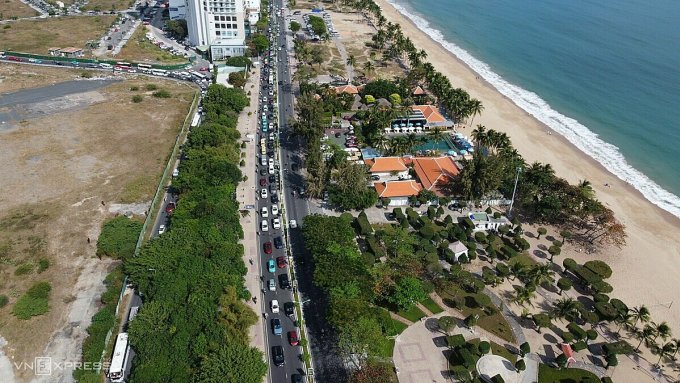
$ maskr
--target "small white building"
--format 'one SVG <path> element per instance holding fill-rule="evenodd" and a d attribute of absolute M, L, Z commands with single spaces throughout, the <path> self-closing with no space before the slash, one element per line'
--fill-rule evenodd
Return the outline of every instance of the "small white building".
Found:
<path fill-rule="evenodd" d="M 510 225 L 511 223 L 504 215 L 498 218 L 494 218 L 493 215 L 490 215 L 484 212 L 475 212 L 469 214 L 468 217 L 474 225 L 473 231 L 479 231 L 498 230 L 499 227 L 505 225 Z"/>
<path fill-rule="evenodd" d="M 457 242 L 452 243 L 449 245 L 449 249 L 453 252 L 455 260 L 458 261 L 458 258 L 462 255 L 464 255 L 469 258 L 468 253 L 468 249 L 464 244 L 459 241 L 455 241 Z"/>

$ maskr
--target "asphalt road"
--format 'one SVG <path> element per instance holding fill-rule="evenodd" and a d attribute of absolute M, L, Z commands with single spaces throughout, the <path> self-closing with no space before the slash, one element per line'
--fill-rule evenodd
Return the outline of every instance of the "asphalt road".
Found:
<path fill-rule="evenodd" d="M 327 300 L 320 290 L 312 285 L 312 260 L 304 245 L 302 234 L 299 229 L 290 230 L 290 241 L 298 279 L 298 286 L 304 307 L 305 320 L 312 352 L 315 382 L 337 382 L 346 381 L 347 372 L 337 348 L 337 342 L 334 332 L 326 321 Z M 298 191 L 304 187 L 304 178 L 302 174 L 290 170 L 293 163 L 303 165 L 301 154 L 302 144 L 298 138 L 292 136 L 290 128 L 286 124 L 294 115 L 294 96 L 298 90 L 291 82 L 292 75 L 286 51 L 293 51 L 293 42 L 289 34 L 285 17 L 276 17 L 277 27 L 280 31 L 278 40 L 273 45 L 279 55 L 277 71 L 281 83 L 278 87 L 281 128 L 280 138 L 282 159 L 284 171 L 284 186 L 288 191 L 285 195 L 287 211 L 290 219 L 294 219 L 301 225 L 309 212 L 308 201 L 297 194 L 293 197 L 292 190 Z M 282 0 L 275 0 L 274 4 L 280 9 L 283 5 Z"/>

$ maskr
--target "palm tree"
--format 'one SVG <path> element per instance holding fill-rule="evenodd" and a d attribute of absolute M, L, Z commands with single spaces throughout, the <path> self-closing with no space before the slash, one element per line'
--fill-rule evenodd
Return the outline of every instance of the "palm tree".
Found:
<path fill-rule="evenodd" d="M 470 99 L 467 105 L 471 118 L 470 122 L 470 126 L 471 126 L 475 116 L 480 115 L 484 108 L 480 100 L 474 99 Z"/>
<path fill-rule="evenodd" d="M 619 335 L 621 330 L 623 326 L 629 326 L 633 316 L 630 310 L 625 312 L 621 311 L 620 311 L 615 318 L 614 321 L 619 324 L 619 326 L 617 330 L 617 335 Z"/>
<path fill-rule="evenodd" d="M 487 134 L 485 126 L 481 125 L 477 125 L 477 127 L 472 131 L 471 136 L 475 141 L 475 145 L 479 148 L 475 151 L 478 151 L 480 147 L 485 146 L 486 146 L 487 136 Z"/>
<path fill-rule="evenodd" d="M 647 324 L 643 328 L 636 331 L 635 336 L 640 342 L 634 351 L 638 352 L 643 342 L 648 346 L 652 345 L 654 344 L 654 340 L 657 336 L 656 331 L 653 327 Z"/>
<path fill-rule="evenodd" d="M 524 274 L 526 270 L 526 268 L 523 264 L 519 262 L 514 262 L 510 267 L 510 272 L 513 276 L 513 282 L 515 278 L 521 278 Z"/>
<path fill-rule="evenodd" d="M 674 344 L 674 351 L 671 357 L 671 359 L 676 360 L 676 355 L 677 353 L 680 349 L 680 339 L 673 339 L 672 341 Z"/>
<path fill-rule="evenodd" d="M 539 286 L 543 284 L 550 284 L 554 283 L 554 272 L 549 264 L 540 264 L 542 265 L 537 265 L 530 269 L 527 275 L 527 279 L 535 286 Z"/>
<path fill-rule="evenodd" d="M 651 350 L 654 354 L 659 355 L 659 359 L 656 364 L 656 366 L 660 366 L 661 361 L 664 357 L 666 358 L 670 358 L 674 355 L 676 350 L 675 343 L 671 341 L 666 343 L 661 346 L 655 347 Z"/>
<path fill-rule="evenodd" d="M 363 68 L 366 74 L 372 73 L 375 69 L 374 65 L 371 61 L 367 61 L 363 66 Z"/>
<path fill-rule="evenodd" d="M 439 142 L 443 140 L 444 136 L 444 135 L 441 128 L 437 127 L 436 126 L 430 134 L 430 136 L 437 146 L 438 146 Z"/>
<path fill-rule="evenodd" d="M 411 153 L 413 150 L 413 148 L 421 142 L 421 138 L 415 134 L 413 133 L 409 133 L 406 137 L 406 148 L 407 152 Z"/>
<path fill-rule="evenodd" d="M 671 329 L 669 325 L 664 321 L 663 323 L 657 324 L 653 322 L 651 323 L 652 327 L 654 327 L 656 331 L 656 335 L 654 339 L 656 342 L 656 338 L 660 336 L 664 341 L 671 336 Z"/>
<path fill-rule="evenodd" d="M 632 308 L 631 310 L 632 314 L 632 317 L 634 320 L 632 327 L 635 328 L 638 322 L 639 321 L 640 321 L 644 323 L 648 322 L 651 318 L 649 309 L 645 306 L 644 305 L 640 305 L 640 306 Z"/>
<path fill-rule="evenodd" d="M 578 315 L 578 310 L 580 306 L 579 302 L 572 298 L 563 298 L 553 303 L 554 308 L 551 312 L 552 316 L 561 320 L 564 318 L 570 320 Z"/>
<path fill-rule="evenodd" d="M 519 286 L 514 286 L 515 292 L 514 296 L 511 298 L 511 302 L 515 303 L 523 307 L 527 304 L 533 307 L 531 301 L 535 296 L 535 291 L 527 287 Z"/>
<path fill-rule="evenodd" d="M 356 59 L 354 55 L 349 55 L 349 56 L 346 61 L 346 64 L 351 67 L 354 67 L 356 64 Z"/>

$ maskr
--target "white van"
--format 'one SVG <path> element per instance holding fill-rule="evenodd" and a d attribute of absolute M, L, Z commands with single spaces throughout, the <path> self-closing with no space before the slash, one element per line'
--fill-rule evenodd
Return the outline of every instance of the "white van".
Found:
<path fill-rule="evenodd" d="M 112 65 L 107 63 L 101 63 L 99 64 L 100 68 L 105 69 L 112 69 Z"/>

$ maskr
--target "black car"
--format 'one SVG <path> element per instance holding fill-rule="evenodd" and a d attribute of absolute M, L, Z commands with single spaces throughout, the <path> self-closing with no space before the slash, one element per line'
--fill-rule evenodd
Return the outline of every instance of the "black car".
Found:
<path fill-rule="evenodd" d="M 270 141 L 266 144 L 266 145 L 268 149 L 273 149 L 274 147 L 274 143 Z"/>
<path fill-rule="evenodd" d="M 277 249 L 282 249 L 284 246 L 284 244 L 281 236 L 277 236 L 279 237 L 275 237 L 273 241 L 274 243 L 274 247 Z"/>
<path fill-rule="evenodd" d="M 259 170 L 260 175 L 264 176 L 265 175 L 266 175 L 268 171 L 269 170 L 263 167 Z M 271 177 L 273 176 L 270 176 L 270 183 L 271 181 Z"/>
<path fill-rule="evenodd" d="M 301 383 L 303 382 L 303 378 L 302 375 L 297 374 L 293 374 L 292 377 L 292 383 Z"/>
<path fill-rule="evenodd" d="M 286 363 L 285 362 L 283 347 L 279 345 L 280 346 L 273 346 L 272 349 L 272 358 L 275 366 L 282 366 Z"/>
<path fill-rule="evenodd" d="M 277 187 L 276 183 L 271 183 L 269 186 L 269 190 L 271 193 L 275 193 L 277 191 Z"/>
<path fill-rule="evenodd" d="M 276 179 L 275 175 L 269 175 L 269 178 L 268 179 L 270 183 L 276 182 Z"/>
<path fill-rule="evenodd" d="M 290 289 L 291 287 L 289 279 L 287 274 L 281 274 L 279 276 L 278 275 L 280 287 L 283 289 Z"/>
<path fill-rule="evenodd" d="M 292 316 L 293 315 L 295 310 L 295 306 L 293 302 L 288 302 L 284 303 L 284 309 L 285 315 L 290 316 Z"/>
<path fill-rule="evenodd" d="M 277 194 L 273 194 L 271 197 L 271 202 L 275 204 L 279 202 L 279 198 Z"/>

